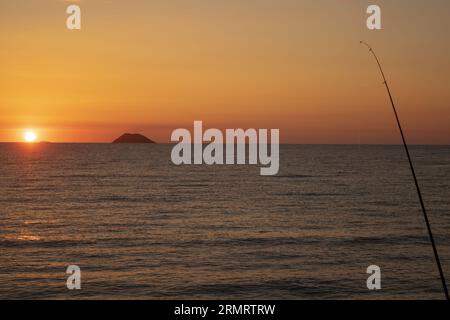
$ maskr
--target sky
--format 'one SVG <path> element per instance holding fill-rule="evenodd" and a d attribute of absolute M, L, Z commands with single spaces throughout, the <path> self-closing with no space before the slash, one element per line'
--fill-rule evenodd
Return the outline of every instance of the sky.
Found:
<path fill-rule="evenodd" d="M 450 144 L 450 69 L 448 32 L 450 28 L 450 0 L 398 0 L 394 1 L 332 0 L 85 0 L 74 1 L 53 0 L 0 0 L 0 142 L 22 141 L 24 130 L 34 130 L 40 140 L 58 142 L 109 142 L 126 132 L 141 133 L 158 142 L 169 142 L 171 133 L 176 128 L 192 128 L 194 120 L 202 120 L 205 128 L 279 128 L 281 143 L 344 143 L 395 144 L 401 142 L 386 92 L 373 59 L 359 41 L 363 39 L 372 45 L 382 61 L 398 110 L 408 142 L 414 144 Z M 75 2 L 81 7 L 82 30 L 66 29 L 66 6 Z M 378 4 L 382 11 L 382 30 L 368 30 L 366 26 L 368 4 Z"/>

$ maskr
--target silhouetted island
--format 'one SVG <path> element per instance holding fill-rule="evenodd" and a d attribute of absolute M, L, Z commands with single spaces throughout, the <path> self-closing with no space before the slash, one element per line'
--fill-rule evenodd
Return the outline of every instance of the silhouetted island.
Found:
<path fill-rule="evenodd" d="M 134 134 L 126 133 L 124 134 L 112 142 L 113 143 L 155 143 L 155 142 L 144 136 L 140 134 Z"/>

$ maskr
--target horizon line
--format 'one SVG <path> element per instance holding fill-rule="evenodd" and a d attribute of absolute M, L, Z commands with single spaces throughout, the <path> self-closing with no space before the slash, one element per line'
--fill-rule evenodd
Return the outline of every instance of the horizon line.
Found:
<path fill-rule="evenodd" d="M 180 142 L 165 142 L 143 143 L 124 143 L 102 142 L 91 141 L 81 142 L 74 141 L 70 142 L 60 142 L 40 141 L 36 142 L 14 141 L 0 141 L 0 144 L 15 144 L 34 145 L 57 144 L 105 144 L 124 145 L 122 144 L 131 145 L 136 145 L 134 144 L 143 145 L 175 145 Z M 403 143 L 279 143 L 279 145 L 318 145 L 327 146 L 325 145 L 334 146 L 401 146 Z M 407 145 L 414 146 L 450 146 L 450 143 L 446 144 L 438 143 L 411 143 Z M 203 143 L 205 146 L 211 143 Z M 224 146 L 228 143 L 223 143 Z M 244 143 L 247 145 L 250 143 Z"/>

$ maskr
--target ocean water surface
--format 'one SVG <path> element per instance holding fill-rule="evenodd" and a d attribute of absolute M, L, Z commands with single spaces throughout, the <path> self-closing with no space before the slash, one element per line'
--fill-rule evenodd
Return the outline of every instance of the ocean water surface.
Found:
<path fill-rule="evenodd" d="M 280 152 L 280 173 L 275 176 L 259 176 L 259 166 L 174 166 L 170 160 L 171 145 L 109 144 L 0 144 L 0 299 L 332 299 L 443 299 L 442 288 L 411 175 L 402 146 L 332 145 L 282 145 Z M 412 146 L 411 151 L 447 279 L 450 280 L 450 146 Z M 366 288 L 366 267 L 378 264 L 382 273 L 382 290 L 371 291 Z M 66 289 L 66 267 L 73 264 L 80 266 L 82 273 L 82 290 Z"/>

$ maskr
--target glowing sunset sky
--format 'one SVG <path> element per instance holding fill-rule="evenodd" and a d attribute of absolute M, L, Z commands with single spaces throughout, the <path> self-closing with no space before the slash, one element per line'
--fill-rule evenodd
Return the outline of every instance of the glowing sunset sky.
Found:
<path fill-rule="evenodd" d="M 184 127 L 191 128 L 194 120 L 203 120 L 206 127 L 233 128 L 279 128 L 282 143 L 399 143 L 400 139 L 380 76 L 367 49 L 359 44 L 359 40 L 366 40 L 374 47 L 383 63 L 410 143 L 450 144 L 450 70 L 448 33 L 450 29 L 450 4 L 448 0 L 427 1 L 405 0 L 390 1 L 288 0 L 172 0 L 168 1 L 134 0 L 77 0 L 82 10 L 82 31 L 70 31 L 65 28 L 67 0 L 0 0 L 0 141 L 22 141 L 24 130 L 34 129 L 41 140 L 67 142 L 108 142 L 125 132 L 140 132 L 159 142 L 168 142 L 173 128 Z M 366 9 L 369 4 L 378 4 L 382 7 L 383 31 L 369 31 L 366 27 Z"/>

